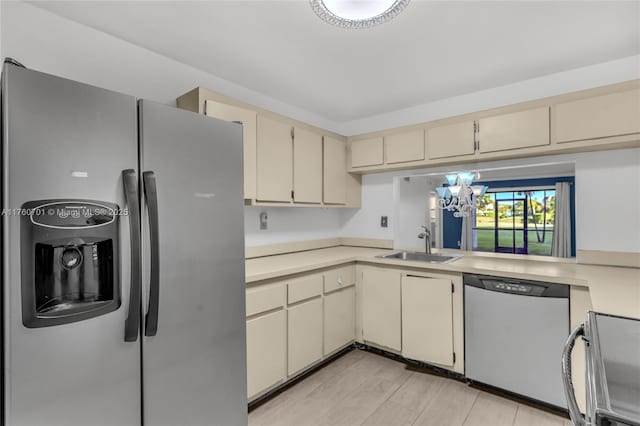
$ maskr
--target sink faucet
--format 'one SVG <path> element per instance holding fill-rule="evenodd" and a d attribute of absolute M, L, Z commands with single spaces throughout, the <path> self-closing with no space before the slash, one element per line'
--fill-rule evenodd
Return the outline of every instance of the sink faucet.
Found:
<path fill-rule="evenodd" d="M 425 241 L 425 253 L 430 254 L 431 254 L 431 231 L 425 226 L 421 227 L 425 230 L 419 234 L 417 238 L 424 239 Z"/>

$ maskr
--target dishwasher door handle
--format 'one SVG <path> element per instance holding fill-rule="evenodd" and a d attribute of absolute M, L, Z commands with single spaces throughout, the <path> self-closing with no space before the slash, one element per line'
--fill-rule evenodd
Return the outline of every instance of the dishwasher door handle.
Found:
<path fill-rule="evenodd" d="M 568 407 L 570 417 L 574 425 L 578 426 L 582 426 L 586 425 L 585 417 L 580 411 L 575 395 L 575 391 L 572 380 L 572 370 L 571 355 L 576 341 L 579 336 L 584 336 L 585 332 L 585 327 L 584 323 L 574 329 L 566 341 L 562 354 L 562 375 L 564 392 Z"/>

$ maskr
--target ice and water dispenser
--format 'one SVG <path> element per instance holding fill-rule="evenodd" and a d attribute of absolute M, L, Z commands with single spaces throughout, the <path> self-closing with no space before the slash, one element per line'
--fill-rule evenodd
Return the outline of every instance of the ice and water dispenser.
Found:
<path fill-rule="evenodd" d="M 52 326 L 84 320 L 116 310 L 120 305 L 120 296 L 118 239 L 119 231 L 119 208 L 116 204 L 84 200 L 40 200 L 26 203 L 22 206 L 21 233 L 22 320 L 25 326 L 31 328 Z"/>

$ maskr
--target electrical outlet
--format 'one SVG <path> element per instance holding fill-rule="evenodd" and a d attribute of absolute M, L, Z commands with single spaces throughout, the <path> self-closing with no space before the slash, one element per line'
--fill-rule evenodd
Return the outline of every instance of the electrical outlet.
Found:
<path fill-rule="evenodd" d="M 261 212 L 259 216 L 260 226 L 260 230 L 266 230 L 268 226 L 268 216 L 266 212 Z"/>
<path fill-rule="evenodd" d="M 384 228 L 388 227 L 388 216 L 381 216 L 380 226 Z"/>

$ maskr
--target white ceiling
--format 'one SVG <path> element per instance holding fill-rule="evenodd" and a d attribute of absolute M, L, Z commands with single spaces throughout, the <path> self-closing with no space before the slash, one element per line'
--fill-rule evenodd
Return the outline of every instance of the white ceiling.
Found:
<path fill-rule="evenodd" d="M 137 1 L 107 2 L 49 1 L 34 2 L 37 6 L 107 33 L 284 102 L 337 122 L 344 122 L 550 74 L 640 54 L 640 2 L 536 2 L 457 2 L 413 1 L 402 14 L 387 24 L 369 30 L 346 30 L 332 27 L 315 16 L 306 0 L 292 1 L 209 1 L 205 2 Z"/>

